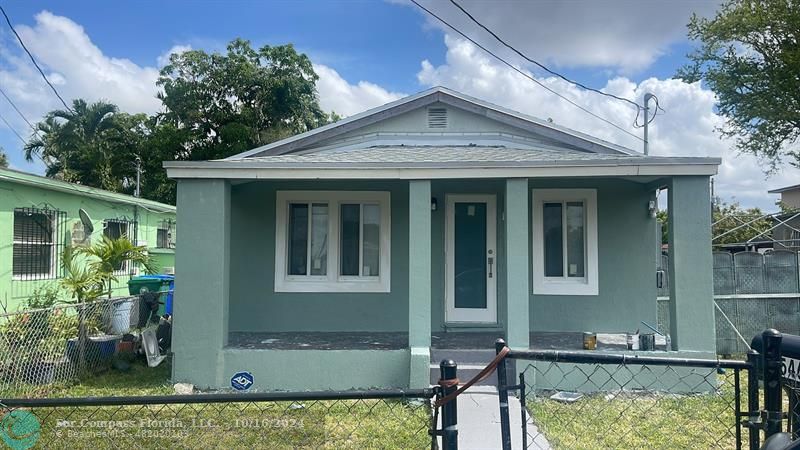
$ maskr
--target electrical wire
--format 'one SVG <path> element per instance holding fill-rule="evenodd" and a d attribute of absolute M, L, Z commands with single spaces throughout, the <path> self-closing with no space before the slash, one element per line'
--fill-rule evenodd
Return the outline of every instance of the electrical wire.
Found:
<path fill-rule="evenodd" d="M 55 87 L 49 80 L 39 65 L 34 57 L 25 44 L 22 39 L 13 26 L 9 17 L 1 4 L 0 6 L 0 12 L 4 17 L 9 27 L 28 56 L 41 75 L 44 80 L 68 111 L 72 112 L 73 111 L 67 104 Z"/>
<path fill-rule="evenodd" d="M 39 132 L 36 128 L 27 118 L 15 104 L 8 95 L 4 92 L 2 88 L 0 88 L 0 93 L 8 102 L 12 107 L 27 124 L 36 135 L 41 139 Z"/>
<path fill-rule="evenodd" d="M 23 137 L 13 128 L 6 118 L 1 115 L 3 114 L 0 114 L 0 120 L 5 123 L 5 124 L 17 137 L 21 141 L 23 145 L 26 145 L 27 143 Z"/>
<path fill-rule="evenodd" d="M 628 135 L 640 141 L 644 141 L 643 138 L 632 133 L 611 121 L 600 116 L 575 102 L 542 83 L 534 77 L 518 68 L 498 55 L 491 51 L 445 20 L 422 5 L 416 0 L 409 0 L 415 5 L 469 41 L 476 46 L 502 63 L 531 81 L 548 91 L 588 114 L 610 125 Z"/>
<path fill-rule="evenodd" d="M 485 25 L 479 21 L 462 6 L 454 0 L 449 1 L 455 6 L 477 25 L 488 33 L 504 46 L 529 62 L 539 67 L 545 71 L 567 82 L 583 89 L 589 91 L 608 97 L 631 104 L 638 110 L 642 108 L 639 104 L 626 98 L 611 94 L 592 88 L 574 80 L 568 78 L 563 75 L 552 70 L 541 63 L 531 58 L 524 54 L 519 50 L 508 43 Z"/>

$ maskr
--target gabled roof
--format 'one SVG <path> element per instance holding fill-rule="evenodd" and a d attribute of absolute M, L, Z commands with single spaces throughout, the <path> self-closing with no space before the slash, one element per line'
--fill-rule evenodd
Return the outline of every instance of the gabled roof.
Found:
<path fill-rule="evenodd" d="M 796 190 L 800 190 L 800 184 L 796 184 L 798 185 L 793 185 L 775 189 L 771 190 L 767 192 L 773 194 L 777 193 L 781 193 Z"/>
<path fill-rule="evenodd" d="M 163 163 L 171 178 L 296 179 L 423 179 L 533 177 L 585 177 L 598 176 L 621 177 L 651 177 L 685 175 L 714 175 L 720 163 L 720 158 L 646 156 L 635 151 L 441 87 L 437 87 L 313 130 L 221 160 L 203 161 L 171 161 Z M 394 117 L 424 108 L 432 104 L 443 105 L 499 123 L 498 132 L 471 131 L 470 126 L 460 131 L 444 133 L 392 131 L 388 125 Z M 372 125 L 387 122 L 387 131 Z"/>
<path fill-rule="evenodd" d="M 43 189 L 62 192 L 95 198 L 114 203 L 118 203 L 141 206 L 158 212 L 171 213 L 177 212 L 175 206 L 102 189 L 81 185 L 10 169 L 0 168 L 0 181 L 31 186 Z"/>
<path fill-rule="evenodd" d="M 468 111 L 508 125 L 539 134 L 592 153 L 606 153 L 626 155 L 638 154 L 638 152 L 559 125 L 517 112 L 443 87 L 438 86 L 427 90 L 366 111 L 318 128 L 226 158 L 230 160 L 291 153 L 343 134 L 437 102 Z"/>

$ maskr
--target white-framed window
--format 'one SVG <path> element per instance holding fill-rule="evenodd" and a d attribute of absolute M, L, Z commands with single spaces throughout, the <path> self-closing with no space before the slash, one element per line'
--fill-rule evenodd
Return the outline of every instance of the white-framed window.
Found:
<path fill-rule="evenodd" d="M 390 192 L 374 191 L 277 191 L 276 199 L 275 292 L 390 292 Z"/>
<path fill-rule="evenodd" d="M 107 237 L 116 240 L 124 237 L 130 241 L 135 245 L 137 245 L 136 238 L 136 232 L 137 222 L 124 219 L 106 219 L 104 222 L 103 234 Z M 137 271 L 135 267 L 130 267 L 131 265 L 129 261 L 123 261 L 121 264 L 114 268 L 114 274 L 119 275 L 133 274 Z"/>
<path fill-rule="evenodd" d="M 14 208 L 13 235 L 12 277 L 16 280 L 38 280 L 59 278 L 61 273 L 59 260 L 62 244 L 61 240 L 64 232 L 65 212 L 56 210 L 43 208 Z"/>
<path fill-rule="evenodd" d="M 533 189 L 532 194 L 532 214 L 533 294 L 570 295 L 598 295 L 598 250 L 596 189 Z"/>

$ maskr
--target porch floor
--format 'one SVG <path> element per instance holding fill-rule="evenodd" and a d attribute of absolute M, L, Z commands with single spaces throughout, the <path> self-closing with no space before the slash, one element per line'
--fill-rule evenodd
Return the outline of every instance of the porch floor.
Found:
<path fill-rule="evenodd" d="M 230 332 L 229 337 L 228 348 L 287 350 L 400 350 L 408 348 L 408 334 L 401 332 Z M 503 336 L 503 332 L 436 332 L 431 334 L 432 348 L 437 349 L 493 349 L 495 340 Z M 574 350 L 583 350 L 583 337 L 581 332 L 530 332 L 531 349 Z M 626 335 L 621 333 L 598 333 L 597 351 L 617 351 L 626 349 Z M 656 350 L 663 350 L 665 345 L 664 338 L 656 335 Z"/>

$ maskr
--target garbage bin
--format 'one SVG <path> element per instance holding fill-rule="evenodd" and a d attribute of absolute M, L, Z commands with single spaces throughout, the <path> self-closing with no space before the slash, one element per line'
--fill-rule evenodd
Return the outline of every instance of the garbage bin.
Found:
<path fill-rule="evenodd" d="M 159 306 L 158 314 L 162 316 L 165 314 L 172 314 L 172 301 L 174 286 L 174 275 L 144 275 L 133 277 L 128 281 L 129 291 L 130 295 L 138 295 L 147 292 L 162 292 L 161 296 L 158 300 L 162 303 Z"/>

